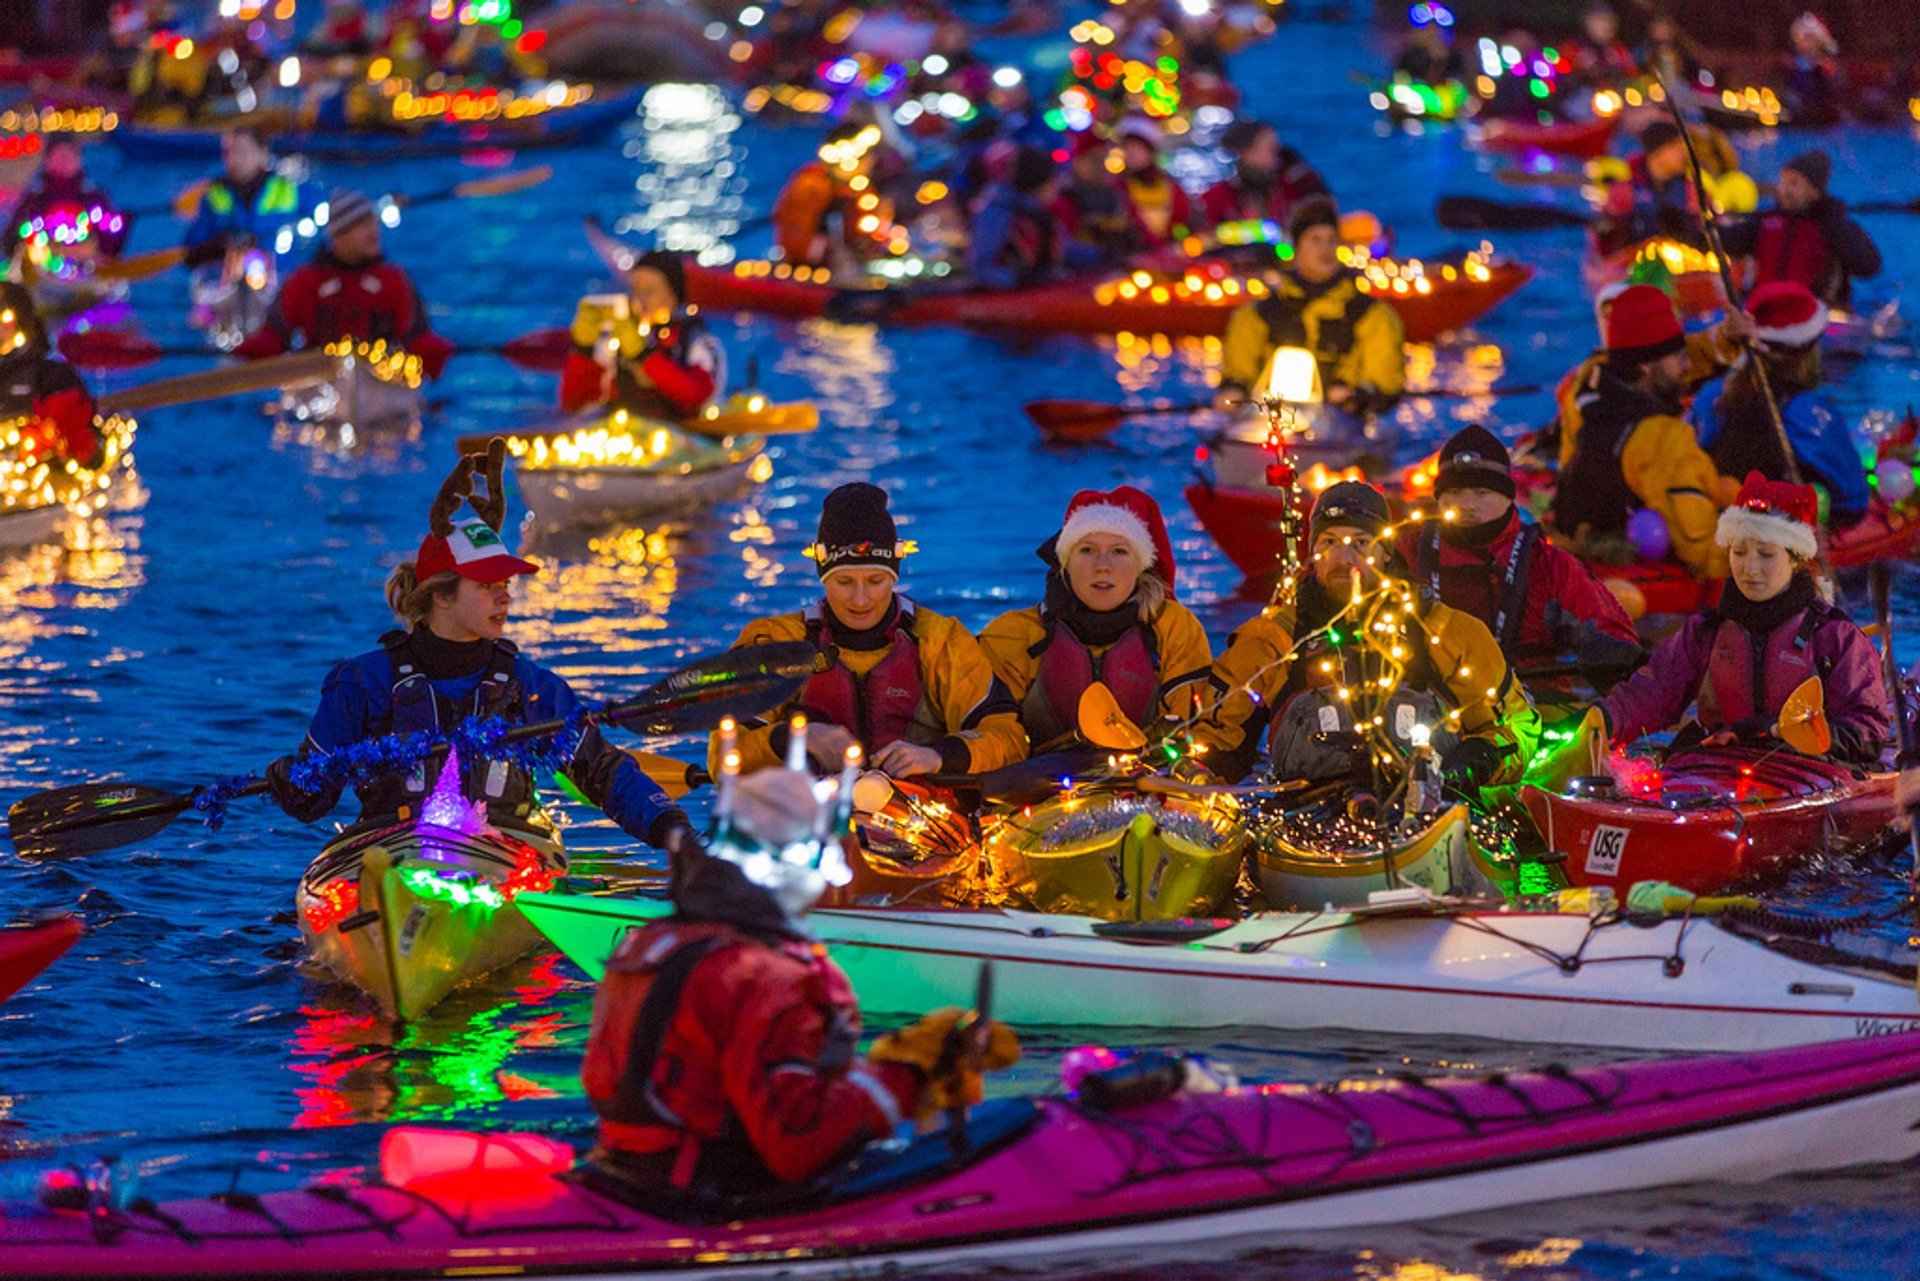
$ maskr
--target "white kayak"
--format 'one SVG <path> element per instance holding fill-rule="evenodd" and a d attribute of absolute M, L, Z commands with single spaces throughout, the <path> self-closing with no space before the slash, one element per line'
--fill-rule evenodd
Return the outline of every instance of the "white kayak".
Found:
<path fill-rule="evenodd" d="M 537 534 L 618 526 L 661 516 L 697 511 L 735 499 L 772 474 L 763 436 L 730 436 L 717 439 L 689 432 L 675 424 L 618 413 L 596 412 L 582 415 L 563 428 L 547 428 L 506 439 L 530 530 Z"/>
<path fill-rule="evenodd" d="M 1105 923 L 1090 918 L 1005 911 L 819 910 L 808 921 L 850 977 L 865 1010 L 904 1015 L 966 1001 L 985 959 L 996 964 L 996 1017 L 1019 1024 L 1111 1027 L 1329 1029 L 1654 1050 L 1751 1050 L 1920 1030 L 1920 1000 L 1913 981 L 1796 959 L 1701 918 L 1670 917 L 1646 926 L 1613 917 L 1474 909 L 1431 902 L 1311 914 L 1266 912 L 1209 932 L 1205 922 Z M 573 961 L 595 977 L 627 930 L 670 910 L 662 900 L 529 893 L 520 898 L 522 910 Z"/>
<path fill-rule="evenodd" d="M 90 468 L 55 458 L 37 459 L 9 451 L 0 451 L 0 551 L 39 545 L 60 538 L 72 519 L 84 519 L 112 508 L 134 488 L 122 484 L 132 478 L 133 458 L 130 451 L 136 424 L 130 416 L 112 415 L 95 418 L 95 428 L 105 441 L 98 467 Z"/>

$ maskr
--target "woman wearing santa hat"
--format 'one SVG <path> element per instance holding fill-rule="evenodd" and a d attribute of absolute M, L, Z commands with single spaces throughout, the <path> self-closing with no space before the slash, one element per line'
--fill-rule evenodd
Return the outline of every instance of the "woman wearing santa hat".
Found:
<path fill-rule="evenodd" d="M 1698 441 L 1722 473 L 1733 473 L 1746 466 L 1776 481 L 1788 478 L 1787 461 L 1755 363 L 1762 365 L 1801 478 L 1826 489 L 1830 507 L 1828 522 L 1835 529 L 1848 527 L 1865 517 L 1873 495 L 1859 452 L 1843 417 L 1820 390 L 1822 378 L 1821 342 L 1827 323 L 1827 309 L 1805 285 L 1780 280 L 1757 288 L 1748 300 L 1758 343 L 1729 373 L 1701 388 L 1690 415 Z"/>
<path fill-rule="evenodd" d="M 1145 728 L 1161 718 L 1184 722 L 1204 699 L 1212 653 L 1202 625 L 1190 610 L 1173 598 L 1175 565 L 1162 514 L 1156 502 L 1140 489 L 1123 485 L 1109 492 L 1083 489 L 1071 499 L 1060 531 L 1041 546 L 1037 554 L 1048 567 L 1042 604 L 1003 614 L 981 632 L 980 642 L 995 673 L 1020 707 L 1020 719 L 1035 753 L 1065 744 L 1074 735 L 1079 698 L 1095 680 L 1105 684 L 1132 722 Z"/>
<path fill-rule="evenodd" d="M 1877 762 L 1888 740 L 1891 725 L 1878 655 L 1860 629 L 1828 600 L 1810 565 L 1816 554 L 1817 497 L 1810 487 L 1772 481 L 1750 472 L 1735 503 L 1721 514 L 1716 537 L 1728 553 L 1733 576 L 1719 604 L 1694 616 L 1656 649 L 1647 665 L 1609 693 L 1599 704 L 1614 742 L 1621 745 L 1676 725 L 1691 705 L 1705 744 L 1773 741 L 1773 731 L 1788 696 L 1811 676 L 1821 681 L 1834 759 L 1863 764 Z"/>
<path fill-rule="evenodd" d="M 738 748 L 744 773 L 779 764 L 786 754 L 791 715 L 804 712 L 809 722 L 806 749 L 821 770 L 838 771 L 848 745 L 858 742 L 872 767 L 898 778 L 934 773 L 983 773 L 1025 759 L 1028 744 L 1013 701 L 995 675 L 978 641 L 956 620 L 923 608 L 897 590 L 901 559 L 916 548 L 900 539 L 883 489 L 856 481 L 833 490 L 824 502 L 815 543 L 807 551 L 821 578 L 823 597 L 803 610 L 760 619 L 743 629 L 735 647 L 775 641 L 811 640 L 833 659 L 829 669 L 811 678 L 791 702 L 739 726 Z M 710 747 L 711 768 L 718 774 L 721 737 L 716 733 Z"/>

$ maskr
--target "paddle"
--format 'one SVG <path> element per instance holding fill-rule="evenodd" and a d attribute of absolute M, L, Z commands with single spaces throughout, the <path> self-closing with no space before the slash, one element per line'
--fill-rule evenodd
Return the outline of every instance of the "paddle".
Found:
<path fill-rule="evenodd" d="M 1823 756 L 1832 748 L 1831 729 L 1825 713 L 1823 684 L 1818 676 L 1812 676 L 1794 689 L 1782 706 L 1773 731 L 1775 735 L 1795 751 L 1808 756 Z"/>
<path fill-rule="evenodd" d="M 625 749 L 627 755 L 636 762 L 644 773 L 664 791 L 670 799 L 678 800 L 693 791 L 712 783 L 712 775 L 703 767 L 683 762 L 669 756 L 632 749 Z"/>
<path fill-rule="evenodd" d="M 162 345 L 143 334 L 113 329 L 92 329 L 63 333 L 58 341 L 59 352 L 70 364 L 88 369 L 123 370 L 139 368 L 165 357 L 205 357 L 219 354 L 205 347 L 171 347 Z M 558 327 L 528 332 L 500 345 L 460 346 L 454 354 L 488 354 L 501 356 L 518 366 L 534 372 L 558 373 L 575 347 L 569 330 Z"/>
<path fill-rule="evenodd" d="M 955 1059 L 964 1062 L 973 1079 L 981 1078 L 984 1068 L 984 1057 L 990 1032 L 993 991 L 993 962 L 983 960 L 979 971 L 973 1008 L 956 1023 L 950 1035 L 954 1039 Z M 947 1119 L 949 1145 L 955 1160 L 966 1157 L 972 1148 L 966 1124 L 968 1107 L 963 1091 L 956 1090 L 950 1100 Z"/>
<path fill-rule="evenodd" d="M 1207 411 L 1216 408 L 1212 400 L 1137 406 L 1128 406 L 1098 401 L 1066 399 L 1044 399 L 1024 404 L 1023 411 L 1048 436 L 1062 439 L 1087 440 L 1104 436 L 1128 418 L 1181 415 Z M 1404 395 L 1409 398 L 1470 399 L 1536 394 L 1543 389 L 1539 384 L 1494 387 L 1481 390 L 1456 388 L 1406 389 Z"/>
<path fill-rule="evenodd" d="M 1436 201 L 1436 219 L 1443 228 L 1455 230 L 1476 230 L 1495 229 L 1516 231 L 1588 226 L 1594 217 L 1589 213 L 1540 204 L 1514 204 L 1468 195 L 1446 195 Z"/>
<path fill-rule="evenodd" d="M 1907 697 L 1907 689 L 1894 657 L 1894 638 L 1890 604 L 1891 568 L 1886 561 L 1875 561 L 1869 568 L 1870 595 L 1881 644 L 1881 662 L 1883 682 L 1891 697 L 1899 748 L 1896 764 L 1902 771 L 1910 770 L 1920 763 L 1920 748 Z M 1920 895 L 1920 803 L 1908 807 L 1906 814 L 1908 843 L 1913 860 L 1912 892 Z"/>
<path fill-rule="evenodd" d="M 576 725 L 618 725 L 657 734 L 712 727 L 724 715 L 757 714 L 791 696 L 808 677 L 824 667 L 825 657 L 808 642 L 780 642 L 737 648 L 698 661 L 667 676 L 632 699 L 587 714 L 576 722 L 558 718 L 514 727 L 501 737 L 508 743 L 551 735 Z M 196 803 L 206 790 L 200 786 L 182 795 L 144 784 L 94 783 L 43 791 L 18 801 L 7 814 L 9 835 L 22 857 L 57 859 L 121 847 L 157 833 Z M 234 797 L 256 796 L 269 790 L 267 782 L 258 779 L 229 793 Z"/>
<path fill-rule="evenodd" d="M 1874 214 L 1897 213 L 1920 214 L 1920 198 L 1904 200 L 1867 201 L 1849 205 L 1848 212 L 1854 214 L 1869 213 Z"/>
<path fill-rule="evenodd" d="M 1147 737 L 1119 705 L 1111 690 L 1101 681 L 1095 680 L 1084 689 L 1077 706 L 1077 726 L 1083 738 L 1093 746 L 1119 752 L 1138 752 L 1147 745 Z"/>
<path fill-rule="evenodd" d="M 322 382 L 336 374 L 340 358 L 322 351 L 292 353 L 255 362 L 166 378 L 97 398 L 97 407 L 101 413 L 128 413 L 267 390 L 278 391 Z"/>

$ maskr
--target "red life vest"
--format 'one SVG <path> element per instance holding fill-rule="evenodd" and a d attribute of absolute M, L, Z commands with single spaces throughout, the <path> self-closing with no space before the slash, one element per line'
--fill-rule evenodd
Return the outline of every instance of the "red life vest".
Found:
<path fill-rule="evenodd" d="M 1811 641 L 1828 611 L 1817 604 L 1763 638 L 1732 621 L 1722 621 L 1715 632 L 1707 669 L 1697 700 L 1700 723 L 1711 732 L 1757 716 L 1774 720 L 1792 692 L 1809 677 L 1829 675 L 1815 659 Z"/>
<path fill-rule="evenodd" d="M 852 731 L 868 756 L 894 742 L 904 740 L 924 744 L 939 736 L 930 730 L 924 712 L 925 692 L 918 645 L 912 631 L 915 612 L 911 601 L 896 594 L 897 609 L 885 657 L 862 677 L 836 658 L 832 666 L 810 678 L 800 693 L 799 708 L 812 720 L 825 721 Z M 804 617 L 822 651 L 837 654 L 823 604 L 815 604 Z"/>
<path fill-rule="evenodd" d="M 1825 240 L 1813 220 L 1776 210 L 1762 217 L 1755 241 L 1755 285 L 1784 280 L 1801 283 L 1822 297 L 1828 296 L 1832 259 Z"/>
<path fill-rule="evenodd" d="M 322 261 L 299 267 L 285 284 L 283 306 L 288 323 L 303 332 L 308 347 L 317 347 L 346 338 L 362 341 L 406 342 L 420 328 L 412 282 L 401 268 L 385 260 L 355 267 Z"/>
<path fill-rule="evenodd" d="M 1021 720 L 1036 748 L 1072 733 L 1077 724 L 1079 701 L 1086 689 L 1097 679 L 1107 685 L 1121 709 L 1135 725 L 1146 725 L 1156 712 L 1160 688 L 1157 648 L 1151 628 L 1142 623 L 1131 628 L 1097 657 L 1069 628 L 1044 613 L 1045 635 L 1028 653 L 1041 661 L 1021 705 Z"/>

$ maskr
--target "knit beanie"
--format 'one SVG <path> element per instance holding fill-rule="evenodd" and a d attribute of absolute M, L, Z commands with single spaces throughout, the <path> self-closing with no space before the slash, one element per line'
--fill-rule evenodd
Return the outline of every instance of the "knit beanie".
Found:
<path fill-rule="evenodd" d="M 1607 319 L 1605 341 L 1609 356 L 1625 364 L 1645 365 L 1686 348 L 1684 332 L 1672 301 L 1664 292 L 1652 285 L 1635 285 L 1624 291 L 1614 300 Z"/>
<path fill-rule="evenodd" d="M 366 196 L 359 191 L 341 188 L 333 191 L 328 202 L 327 232 L 329 236 L 342 234 L 361 223 L 371 220 L 376 216 L 376 211 Z"/>
<path fill-rule="evenodd" d="M 1391 522 L 1391 512 L 1386 497 L 1377 487 L 1362 481 L 1342 481 L 1328 487 L 1316 499 L 1309 521 L 1309 542 L 1314 542 L 1325 529 L 1333 527 L 1356 528 L 1376 537 L 1384 533 Z"/>
<path fill-rule="evenodd" d="M 1785 163 L 1782 167 L 1798 173 L 1824 194 L 1828 188 L 1832 173 L 1832 161 L 1827 153 L 1816 149 L 1799 154 Z"/>
<path fill-rule="evenodd" d="M 1436 497 L 1452 489 L 1481 488 L 1500 493 L 1511 499 L 1516 493 L 1509 453 L 1501 441 L 1483 426 L 1470 424 L 1451 437 L 1439 452 L 1439 466 L 1433 490 Z"/>
<path fill-rule="evenodd" d="M 1011 185 L 1016 191 L 1027 194 L 1037 192 L 1056 171 L 1055 162 L 1049 153 L 1039 148 L 1028 146 L 1021 146 L 1014 159 L 1011 172 Z"/>
<path fill-rule="evenodd" d="M 687 300 L 686 273 L 684 263 L 679 255 L 668 251 L 656 249 L 639 256 L 629 267 L 629 272 L 641 268 L 649 268 L 659 273 L 665 280 L 673 292 L 678 303 L 684 306 Z"/>
<path fill-rule="evenodd" d="M 1144 569 L 1158 575 L 1170 590 L 1174 587 L 1175 563 L 1161 508 L 1151 496 L 1132 486 L 1122 485 L 1111 491 L 1081 490 L 1071 498 L 1055 546 L 1056 560 L 1065 567 L 1073 548 L 1089 534 L 1104 533 L 1124 540 Z"/>
<path fill-rule="evenodd" d="M 1324 225 L 1335 229 L 1337 234 L 1339 227 L 1339 216 L 1337 208 L 1331 200 L 1316 196 L 1302 201 L 1293 211 L 1288 223 L 1288 234 L 1290 242 L 1297 244 L 1304 233 L 1311 228 Z"/>
<path fill-rule="evenodd" d="M 846 567 L 877 567 L 888 571 L 898 578 L 900 558 L 913 548 L 898 539 L 895 523 L 889 511 L 886 492 L 865 482 L 853 482 L 834 489 L 824 501 L 815 544 L 807 552 L 816 562 L 819 575 L 823 579 L 833 570 Z"/>
<path fill-rule="evenodd" d="M 1652 154 L 1670 143 L 1681 140 L 1682 136 L 1680 128 L 1670 120 L 1656 119 L 1647 125 L 1640 134 L 1639 143 L 1643 153 Z"/>

